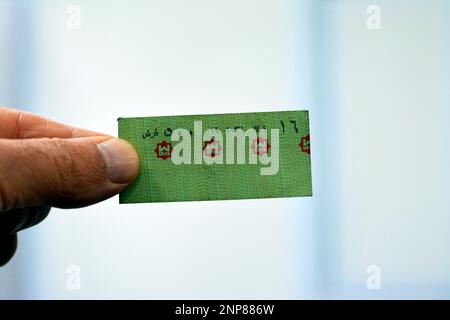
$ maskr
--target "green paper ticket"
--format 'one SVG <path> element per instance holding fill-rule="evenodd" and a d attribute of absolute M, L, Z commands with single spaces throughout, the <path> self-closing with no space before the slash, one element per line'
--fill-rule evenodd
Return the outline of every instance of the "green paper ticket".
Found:
<path fill-rule="evenodd" d="M 136 181 L 120 194 L 120 203 L 166 202 L 271 198 L 312 196 L 309 120 L 308 111 L 283 111 L 275 112 L 149 117 L 127 118 L 118 118 L 119 137 L 133 145 L 140 157 L 141 171 Z"/>

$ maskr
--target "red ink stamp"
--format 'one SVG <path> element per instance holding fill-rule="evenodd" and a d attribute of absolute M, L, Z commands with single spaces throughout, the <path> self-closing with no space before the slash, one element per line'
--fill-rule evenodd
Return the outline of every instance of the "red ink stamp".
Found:
<path fill-rule="evenodd" d="M 162 158 L 160 159 L 166 160 L 167 158 L 171 158 L 172 153 L 173 149 L 172 144 L 167 142 L 168 141 L 162 141 L 162 142 L 157 144 L 156 148 L 153 150 L 156 152 L 157 156 L 157 158 Z"/>
<path fill-rule="evenodd" d="M 210 140 L 205 142 L 204 148 L 203 148 L 205 156 L 213 158 L 216 156 L 220 156 L 223 149 L 220 144 L 219 141 L 216 141 L 213 139 Z"/>
<path fill-rule="evenodd" d="M 271 147 L 267 140 L 268 139 L 258 137 L 257 139 L 254 139 L 251 147 L 254 154 L 259 155 L 267 155 L 270 148 Z"/>
<path fill-rule="evenodd" d="M 310 154 L 311 150 L 310 143 L 310 136 L 308 133 L 308 135 L 301 138 L 301 141 L 299 145 L 302 152 L 306 152 L 306 153 Z"/>

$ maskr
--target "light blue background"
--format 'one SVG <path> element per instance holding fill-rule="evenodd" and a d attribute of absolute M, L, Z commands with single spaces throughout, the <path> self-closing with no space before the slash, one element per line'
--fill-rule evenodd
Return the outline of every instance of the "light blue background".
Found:
<path fill-rule="evenodd" d="M 0 270 L 0 298 L 160 298 L 185 299 L 246 298 L 250 299 L 347 298 L 450 298 L 450 196 L 449 142 L 449 55 L 450 5 L 445 1 L 401 1 L 199 0 L 97 1 L 77 0 L 0 0 L 0 104 L 32 111 L 65 123 L 115 135 L 118 116 L 134 116 L 309 109 L 311 119 L 314 197 L 310 198 L 119 206 L 117 197 L 92 207 L 68 211 L 57 210 L 39 226 L 21 233 L 18 252 L 12 262 Z M 66 27 L 67 5 L 81 6 L 81 30 L 71 30 Z M 368 5 L 375 4 L 381 8 L 381 30 L 369 30 L 366 25 Z M 376 264 L 381 272 L 381 289 L 371 291 L 367 286 L 367 267 Z M 74 265 L 81 269 L 81 290 L 67 289 L 68 267 Z"/>

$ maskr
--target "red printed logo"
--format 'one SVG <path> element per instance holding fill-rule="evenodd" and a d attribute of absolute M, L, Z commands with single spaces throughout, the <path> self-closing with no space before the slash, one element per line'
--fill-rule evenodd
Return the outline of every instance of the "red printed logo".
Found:
<path fill-rule="evenodd" d="M 157 158 L 162 158 L 160 159 L 166 160 L 167 158 L 171 158 L 173 148 L 171 143 L 166 142 L 168 141 L 164 141 L 162 142 L 157 144 L 157 145 L 154 151 L 156 152 L 157 156 Z"/>
<path fill-rule="evenodd" d="M 254 154 L 261 155 L 267 155 L 270 148 L 271 147 L 267 140 L 268 139 L 260 138 L 256 138 L 258 139 L 254 139 L 251 147 L 252 149 Z"/>
<path fill-rule="evenodd" d="M 213 158 L 216 156 L 220 156 L 223 149 L 218 141 L 216 141 L 213 139 L 209 140 L 211 141 L 206 141 L 203 149 L 204 151 L 204 155 L 209 157 Z"/>
<path fill-rule="evenodd" d="M 308 133 L 308 135 L 301 138 L 301 141 L 299 145 L 302 152 L 306 152 L 306 153 L 310 154 L 311 150 L 310 145 L 310 136 Z"/>

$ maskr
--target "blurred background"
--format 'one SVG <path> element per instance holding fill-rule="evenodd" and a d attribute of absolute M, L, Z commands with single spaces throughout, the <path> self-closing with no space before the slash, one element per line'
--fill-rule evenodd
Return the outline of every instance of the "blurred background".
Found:
<path fill-rule="evenodd" d="M 98 299 L 103 298 L 188 299 L 231 299 L 450 298 L 450 89 L 450 2 L 443 0 L 328 0 L 132 0 L 0 0 L 0 104 L 28 110 L 61 122 L 111 134 L 117 134 L 117 117 L 310 109 L 314 197 L 309 198 L 128 205 L 119 205 L 117 197 L 89 208 L 65 211 L 56 209 L 41 225 L 20 233 L 18 253 L 6 267 L 0 269 L 0 299 Z"/>

